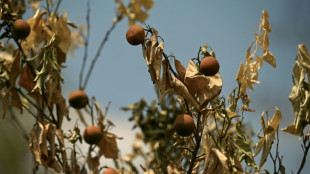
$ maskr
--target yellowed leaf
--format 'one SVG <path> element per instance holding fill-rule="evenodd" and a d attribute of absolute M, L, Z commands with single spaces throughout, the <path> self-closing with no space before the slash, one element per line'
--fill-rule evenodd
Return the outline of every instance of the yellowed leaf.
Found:
<path fill-rule="evenodd" d="M 261 58 L 275 68 L 276 68 L 276 63 L 275 58 L 271 52 L 267 51 L 261 56 Z"/>
<path fill-rule="evenodd" d="M 225 170 L 228 174 L 229 173 L 228 162 L 227 164 L 228 159 L 219 149 L 213 148 L 212 148 L 212 152 L 215 154 L 222 166 Z"/>
<path fill-rule="evenodd" d="M 298 44 L 298 55 L 300 58 L 300 63 L 303 67 L 304 68 L 308 71 L 310 71 L 310 56 L 307 48 L 304 44 L 300 44 L 299 46 Z"/>
<path fill-rule="evenodd" d="M 271 120 L 268 120 L 265 121 L 264 116 L 269 110 L 269 109 L 263 112 L 262 113 L 260 120 L 261 121 L 262 129 L 264 135 L 263 136 L 259 136 L 258 134 L 259 139 L 260 139 L 256 146 L 255 153 L 254 151 L 254 156 L 256 156 L 259 152 L 260 154 L 261 149 L 263 150 L 260 161 L 259 168 L 261 168 L 264 164 L 266 161 L 268 157 L 274 141 L 276 132 L 277 132 L 280 122 L 282 118 L 282 115 L 280 111 L 277 107 L 274 107 L 276 111 L 275 112 Z M 266 122 L 266 121 L 267 121 L 267 125 Z"/>
<path fill-rule="evenodd" d="M 41 12 L 39 7 L 34 16 L 28 19 L 28 22 L 31 28 L 31 31 L 29 35 L 26 39 L 27 43 L 28 46 L 36 51 L 39 51 L 39 44 L 43 41 L 44 37 L 43 32 L 43 26 L 45 22 L 42 19 L 42 18 L 47 12 L 45 11 Z M 25 44 L 23 48 L 24 52 L 29 52 L 29 49 L 28 49 Z M 28 55 L 27 53 L 26 55 Z"/>

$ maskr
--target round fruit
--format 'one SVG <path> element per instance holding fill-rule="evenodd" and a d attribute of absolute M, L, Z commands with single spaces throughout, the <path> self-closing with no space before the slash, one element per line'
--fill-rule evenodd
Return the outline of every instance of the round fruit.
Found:
<path fill-rule="evenodd" d="M 84 130 L 83 135 L 83 137 L 86 143 L 91 144 L 98 144 L 100 141 L 103 135 L 103 133 L 100 127 L 96 126 L 89 126 Z"/>
<path fill-rule="evenodd" d="M 216 74 L 217 72 L 218 74 L 219 68 L 219 63 L 216 58 L 212 57 L 213 56 L 208 56 L 201 60 L 200 67 L 200 72 L 207 76 L 212 76 Z"/>
<path fill-rule="evenodd" d="M 115 169 L 111 168 L 107 168 L 103 173 L 104 174 L 118 174 L 118 173 Z"/>
<path fill-rule="evenodd" d="M 72 92 L 71 93 L 69 96 L 69 102 L 70 106 L 71 106 L 76 109 L 80 109 L 85 107 L 88 103 L 88 97 L 86 93 L 81 90 L 76 90 Z"/>
<path fill-rule="evenodd" d="M 21 19 L 17 19 L 13 24 L 12 31 L 13 36 L 19 39 L 23 39 L 27 38 L 30 33 L 31 29 L 30 30 L 30 26 L 27 21 Z"/>
<path fill-rule="evenodd" d="M 138 45 L 143 43 L 144 42 L 144 38 L 145 36 L 143 27 L 142 27 L 139 25 L 135 24 L 133 25 L 127 30 L 126 34 L 126 38 L 129 44 L 130 43 L 132 45 Z"/>
<path fill-rule="evenodd" d="M 190 115 L 186 114 L 181 114 L 183 115 L 178 115 L 175 121 L 174 122 L 174 126 L 176 131 L 178 135 L 185 137 L 185 136 L 189 136 L 193 133 L 195 129 L 195 125 L 193 119 Z"/>

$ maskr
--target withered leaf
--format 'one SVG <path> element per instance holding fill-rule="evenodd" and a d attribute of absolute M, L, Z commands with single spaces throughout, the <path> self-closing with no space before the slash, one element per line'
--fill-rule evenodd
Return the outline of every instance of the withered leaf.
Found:
<path fill-rule="evenodd" d="M 174 58 L 174 62 L 176 70 L 178 74 L 179 78 L 182 82 L 184 82 L 185 74 L 186 74 L 186 70 L 184 66 L 183 66 L 179 60 L 175 59 Z"/>
<path fill-rule="evenodd" d="M 58 162 L 55 159 L 56 148 L 55 143 L 55 138 L 56 126 L 53 124 L 43 120 L 44 121 L 38 121 L 37 123 L 32 129 L 30 133 L 29 140 L 29 145 L 31 150 L 35 157 L 36 161 L 38 164 L 42 164 L 46 167 L 53 168 L 56 172 L 60 172 L 62 169 Z"/>
<path fill-rule="evenodd" d="M 207 76 L 200 74 L 193 60 L 190 60 L 189 64 L 187 68 L 184 81 L 190 92 L 199 102 L 201 106 L 213 99 L 219 95 L 222 89 L 222 79 L 220 73 L 218 73 L 213 76 Z"/>
<path fill-rule="evenodd" d="M 294 85 L 291 90 L 291 92 L 289 96 L 289 99 L 293 107 L 294 111 L 294 123 L 291 124 L 287 127 L 281 130 L 290 133 L 294 135 L 301 136 L 305 127 L 309 124 L 310 124 L 310 116 L 309 109 L 308 109 L 310 105 L 310 95 L 308 90 L 304 90 L 309 86 L 305 86 L 306 83 L 309 83 L 310 58 L 308 51 L 305 45 L 302 44 L 298 45 L 298 55 L 296 58 L 296 62 L 293 69 L 293 79 Z M 308 78 L 308 82 L 304 81 Z"/>
<path fill-rule="evenodd" d="M 275 68 L 276 68 L 276 63 L 275 58 L 271 52 L 270 51 L 266 51 L 261 57 L 261 58 Z"/>
<path fill-rule="evenodd" d="M 282 118 L 282 115 L 280 111 L 277 107 L 274 107 L 276 111 L 275 112 L 271 120 L 265 120 L 267 121 L 267 125 L 264 118 L 265 113 L 269 111 L 269 109 L 263 112 L 262 113 L 260 120 L 261 121 L 262 129 L 264 135 L 262 136 L 256 135 L 258 136 L 260 140 L 259 141 L 256 145 L 256 150 L 255 148 L 254 156 L 255 156 L 263 149 L 259 165 L 259 169 L 260 168 L 263 166 L 267 159 L 269 155 L 273 142 L 275 138 L 275 135 L 278 129 L 279 124 Z"/>
<path fill-rule="evenodd" d="M 30 66 L 27 63 L 23 68 L 21 75 L 20 73 L 19 85 L 26 89 L 26 90 L 30 92 L 34 87 L 35 86 L 34 77 L 35 79 L 34 74 L 32 74 Z"/>
<path fill-rule="evenodd" d="M 60 147 L 60 148 L 62 155 L 62 168 L 65 169 L 66 169 L 67 163 L 67 157 L 66 148 L 64 140 L 64 136 L 63 131 L 62 129 L 57 129 L 55 133 L 57 137 Z"/>
<path fill-rule="evenodd" d="M 169 69 L 169 61 L 165 59 L 165 60 L 162 61 L 162 67 L 163 71 L 160 85 L 160 96 L 159 103 L 161 103 L 161 102 L 165 96 L 170 90 L 171 92 L 172 87 L 171 82 L 171 75 Z"/>
<path fill-rule="evenodd" d="M 93 174 L 97 174 L 98 172 L 98 168 L 100 163 L 99 162 L 99 157 L 97 156 L 93 157 L 88 157 L 87 160 L 88 166 L 90 170 L 90 173 Z"/>
<path fill-rule="evenodd" d="M 105 132 L 101 140 L 98 145 L 100 152 L 100 154 L 103 154 L 105 158 L 110 158 L 117 159 L 118 157 L 118 153 L 119 151 L 117 146 L 116 137 L 113 135 L 107 132 Z"/>
<path fill-rule="evenodd" d="M 184 83 L 183 83 L 178 79 L 172 75 L 171 76 L 171 83 L 173 88 L 175 92 L 176 93 L 188 101 L 192 106 L 193 107 L 198 110 L 200 110 L 200 106 L 196 99 L 193 96 L 190 92 L 189 90 Z"/>

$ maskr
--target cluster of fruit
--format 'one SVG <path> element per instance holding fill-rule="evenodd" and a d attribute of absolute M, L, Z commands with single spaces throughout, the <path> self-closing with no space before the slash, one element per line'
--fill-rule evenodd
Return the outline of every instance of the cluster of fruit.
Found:
<path fill-rule="evenodd" d="M 80 90 L 74 90 L 76 91 L 72 91 L 69 96 L 68 99 L 70 106 L 76 109 L 81 109 L 87 106 L 89 102 L 88 97 L 88 96 L 84 91 Z M 103 134 L 102 129 L 98 126 L 87 126 L 83 133 L 83 137 L 85 142 L 91 145 L 95 145 L 99 143 L 101 140 L 103 136 Z M 103 173 L 104 174 L 118 174 L 118 173 L 115 169 L 111 168 L 107 168 Z"/>
<path fill-rule="evenodd" d="M 183 137 L 190 136 L 195 130 L 196 129 L 194 121 L 192 116 L 187 114 L 182 114 L 177 116 L 175 121 L 174 122 L 174 128 L 178 135 Z M 199 63 L 199 72 L 205 75 L 206 76 L 213 76 L 218 73 L 219 69 L 220 68 L 219 63 L 215 57 L 211 56 L 205 56 Z M 137 45 L 143 44 L 144 42 L 145 37 L 144 28 L 139 25 L 135 24 L 136 25 L 132 25 L 127 31 L 126 34 L 126 38 L 129 44 L 136 46 Z"/>

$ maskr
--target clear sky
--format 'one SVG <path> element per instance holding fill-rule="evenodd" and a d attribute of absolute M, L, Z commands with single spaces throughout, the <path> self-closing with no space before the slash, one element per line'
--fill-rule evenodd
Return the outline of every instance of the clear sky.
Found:
<path fill-rule="evenodd" d="M 281 110 L 283 117 L 280 127 L 285 127 L 294 120 L 292 107 L 288 99 L 292 84 L 291 77 L 297 51 L 297 45 L 303 43 L 310 49 L 310 0 L 283 0 L 279 1 L 257 0 L 206 0 L 186 1 L 158 0 L 149 12 L 150 16 L 145 23 L 159 31 L 159 35 L 165 39 L 164 51 L 168 54 L 173 54 L 186 67 L 190 58 L 196 57 L 199 47 L 206 43 L 214 49 L 220 64 L 220 72 L 223 78 L 223 90 L 221 94 L 226 97 L 237 84 L 235 78 L 241 61 L 245 59 L 246 50 L 254 38 L 253 34 L 259 24 L 262 10 L 266 9 L 269 13 L 272 30 L 270 34 L 270 50 L 276 58 L 277 68 L 273 68 L 265 63 L 259 73 L 259 80 L 261 84 L 254 86 L 255 91 L 249 91 L 249 95 L 252 100 L 250 106 L 257 111 L 250 114 L 246 113 L 246 122 L 250 122 L 257 132 L 260 127 L 259 119 L 262 111 L 272 106 L 276 106 Z M 142 54 L 141 46 L 130 46 L 125 39 L 125 34 L 128 28 L 128 21 L 125 19 L 116 26 L 102 52 L 94 68 L 92 76 L 85 91 L 90 96 L 95 96 L 103 109 L 110 102 L 112 102 L 108 116 L 117 126 L 111 131 L 125 139 L 118 142 L 123 155 L 130 151 L 133 141 L 134 133 L 131 129 L 132 124 L 128 120 L 131 112 L 123 112 L 119 108 L 130 104 L 144 98 L 149 101 L 156 97 Z M 87 66 L 96 53 L 99 45 L 115 16 L 116 6 L 113 0 L 106 1 L 100 0 L 91 0 L 89 60 Z M 301 160 L 302 151 L 297 137 L 280 131 L 280 155 L 284 155 L 283 161 L 287 173 L 296 172 Z M 71 91 L 78 88 L 79 73 L 84 53 L 82 49 L 76 51 L 74 59 L 69 60 L 64 64 L 68 67 L 63 70 L 65 82 L 63 86 L 65 98 Z M 59 9 L 67 11 L 69 20 L 75 23 L 85 23 L 86 5 L 86 0 L 63 0 Z M 302 173 L 310 173 L 310 158 L 308 154 L 308 160 Z M 271 163 L 267 161 L 264 167 L 273 172 Z M 71 117 L 76 120 L 73 111 Z M 127 5 L 128 0 L 122 0 Z"/>
<path fill-rule="evenodd" d="M 288 0 L 276 1 L 269 1 L 265 0 L 259 1 L 238 0 L 232 1 L 227 0 L 209 1 L 200 0 L 194 1 L 168 1 L 155 1 L 155 6 L 149 12 L 150 16 L 146 22 L 149 26 L 156 28 L 165 41 L 164 51 L 168 54 L 172 54 L 186 66 L 190 58 L 195 57 L 199 47 L 206 43 L 213 48 L 220 63 L 220 72 L 223 78 L 223 89 L 222 94 L 226 97 L 237 84 L 235 78 L 240 62 L 245 59 L 246 50 L 254 38 L 253 34 L 259 24 L 262 10 L 266 9 L 269 13 L 272 30 L 270 34 L 270 50 L 276 58 L 277 68 L 273 68 L 265 63 L 263 67 L 259 72 L 259 80 L 261 84 L 254 86 L 255 91 L 249 91 L 249 95 L 252 100 L 251 107 L 257 111 L 251 114 L 246 114 L 246 122 L 251 122 L 257 132 L 260 128 L 259 119 L 263 110 L 275 105 L 281 110 L 283 117 L 280 127 L 285 127 L 293 121 L 293 111 L 288 98 L 292 84 L 291 78 L 294 59 L 297 53 L 297 45 L 303 43 L 310 49 L 310 1 L 304 0 L 292 1 Z M 97 100 L 103 107 L 110 101 L 112 102 L 111 109 L 108 115 L 116 124 L 115 132 L 126 133 L 124 143 L 120 142 L 120 147 L 128 147 L 128 132 L 131 124 L 127 121 L 130 113 L 120 111 L 119 108 L 137 101 L 142 97 L 149 101 L 155 97 L 152 83 L 150 79 L 140 46 L 130 46 L 124 37 L 129 25 L 126 19 L 117 25 L 104 49 L 96 65 L 86 90 L 90 96 L 96 96 Z M 105 33 L 110 26 L 115 13 L 115 6 L 114 1 L 95 1 L 91 0 L 91 21 L 90 58 L 94 56 L 99 44 Z M 289 174 L 292 169 L 295 173 L 301 159 L 301 147 L 297 137 L 280 132 L 280 152 L 284 157 L 283 161 Z M 69 94 L 70 90 L 78 87 L 78 77 L 83 51 L 79 50 L 73 60 L 68 60 L 66 64 L 68 68 L 64 71 L 66 81 L 64 85 L 65 96 Z M 85 23 L 86 3 L 80 0 L 73 2 L 69 1 L 63 1 L 60 8 L 68 11 L 68 19 L 74 22 Z M 304 173 L 310 172 L 310 165 L 305 165 Z M 272 167 L 267 161 L 266 168 L 272 171 Z M 309 164 L 310 157 L 307 162 Z"/>

